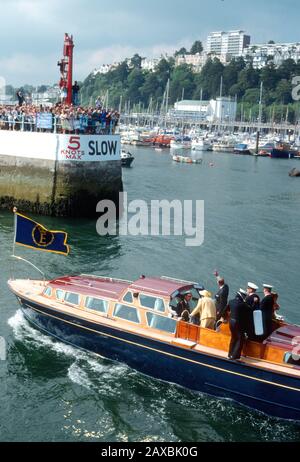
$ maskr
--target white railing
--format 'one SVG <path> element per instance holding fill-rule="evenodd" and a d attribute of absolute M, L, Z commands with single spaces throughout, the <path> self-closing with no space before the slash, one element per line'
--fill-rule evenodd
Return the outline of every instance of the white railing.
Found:
<path fill-rule="evenodd" d="M 24 114 L 20 115 L 15 118 L 9 115 L 0 115 L 0 130 L 31 132 L 65 133 L 88 134 L 111 135 L 115 133 L 116 121 L 111 121 L 109 125 L 104 127 L 100 122 L 89 119 L 87 124 L 81 124 L 79 119 L 64 119 L 64 121 L 58 116 L 53 117 L 52 122 L 46 125 L 38 124 L 36 116 L 30 116 L 27 118 Z"/>

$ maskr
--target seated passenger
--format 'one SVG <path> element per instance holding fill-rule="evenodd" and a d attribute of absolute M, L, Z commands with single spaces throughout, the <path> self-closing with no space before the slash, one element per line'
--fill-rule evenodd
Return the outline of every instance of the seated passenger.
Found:
<path fill-rule="evenodd" d="M 190 309 L 189 303 L 192 297 L 192 293 L 188 292 L 184 294 L 183 298 L 180 299 L 176 306 L 169 307 L 169 310 L 172 316 L 178 319 L 181 319 L 188 323 L 189 319 Z"/>
<path fill-rule="evenodd" d="M 200 291 L 201 298 L 200 298 L 197 305 L 191 314 L 192 320 L 198 313 L 200 317 L 200 326 L 204 328 L 213 329 L 213 331 L 215 327 L 216 315 L 216 306 L 214 301 L 211 297 L 211 293 L 206 290 Z"/>

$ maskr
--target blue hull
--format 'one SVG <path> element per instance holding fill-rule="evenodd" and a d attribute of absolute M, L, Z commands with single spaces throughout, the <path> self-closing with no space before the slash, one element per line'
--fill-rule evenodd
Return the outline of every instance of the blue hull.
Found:
<path fill-rule="evenodd" d="M 280 374 L 276 374 L 243 364 L 171 345 L 155 340 L 146 338 L 114 328 L 98 325 L 48 308 L 23 299 L 20 303 L 26 319 L 40 329 L 62 341 L 85 350 L 90 351 L 110 359 L 126 363 L 131 367 L 145 374 L 165 381 L 172 382 L 193 390 L 221 397 L 231 398 L 237 402 L 275 417 L 300 421 L 300 386 L 299 379 Z"/>
<path fill-rule="evenodd" d="M 290 151 L 282 150 L 274 148 L 274 149 L 271 150 L 270 153 L 271 158 L 283 158 L 285 159 L 294 158 L 294 154 L 295 155 L 293 151 Z"/>

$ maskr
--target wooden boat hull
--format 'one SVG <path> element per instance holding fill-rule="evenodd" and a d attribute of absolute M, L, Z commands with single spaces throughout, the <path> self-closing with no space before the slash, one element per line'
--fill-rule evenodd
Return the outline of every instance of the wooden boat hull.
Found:
<path fill-rule="evenodd" d="M 125 363 L 140 372 L 159 379 L 177 384 L 196 391 L 227 398 L 275 417 L 300 421 L 300 388 L 299 379 L 282 373 L 277 373 L 257 367 L 250 366 L 241 362 L 234 362 L 218 356 L 185 348 L 114 327 L 89 321 L 33 302 L 23 297 L 17 296 L 26 319 L 39 329 L 66 343 L 85 350 L 90 351 L 107 358 Z"/>

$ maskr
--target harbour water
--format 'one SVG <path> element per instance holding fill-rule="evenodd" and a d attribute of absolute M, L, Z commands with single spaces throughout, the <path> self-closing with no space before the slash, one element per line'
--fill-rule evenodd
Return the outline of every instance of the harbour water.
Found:
<path fill-rule="evenodd" d="M 232 295 L 249 281 L 273 284 L 279 293 L 280 313 L 290 322 L 300 324 L 299 296 L 300 192 L 300 180 L 288 177 L 288 173 L 300 161 L 292 160 L 246 157 L 222 153 L 203 153 L 203 164 L 178 164 L 172 161 L 169 151 L 156 151 L 151 149 L 130 147 L 135 158 L 132 168 L 123 170 L 124 189 L 128 194 L 128 200 L 196 199 L 205 201 L 205 240 L 200 247 L 185 247 L 185 236 L 161 237 L 129 236 L 99 237 L 96 232 L 96 221 L 52 218 L 48 217 L 37 219 L 51 229 L 64 229 L 69 233 L 70 255 L 66 257 L 19 248 L 17 254 L 27 257 L 45 271 L 47 278 L 69 273 L 92 273 L 134 279 L 141 274 L 154 275 L 165 275 L 202 282 L 212 292 L 217 291 L 213 272 L 217 269 L 226 278 Z M 37 275 L 22 263 L 11 267 L 10 258 L 13 236 L 13 214 L 1 211 L 0 218 L 1 274 L 0 279 L 0 335 L 6 340 L 8 359 L 0 361 L 0 441 L 96 441 L 100 442 L 155 441 L 176 442 L 247 441 L 300 441 L 300 425 L 274 419 L 234 404 L 230 401 L 213 398 L 147 377 L 121 364 L 112 362 L 75 349 L 38 332 L 25 321 L 13 296 L 9 293 L 6 283 L 12 272 L 16 277 Z"/>

